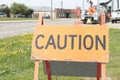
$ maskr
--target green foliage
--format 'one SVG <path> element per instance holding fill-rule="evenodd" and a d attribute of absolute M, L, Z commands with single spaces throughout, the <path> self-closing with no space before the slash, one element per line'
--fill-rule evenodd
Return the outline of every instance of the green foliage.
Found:
<path fill-rule="evenodd" d="M 5 12 L 7 15 L 7 17 L 10 17 L 10 12 L 14 15 L 18 14 L 25 15 L 27 17 L 28 17 L 35 11 L 33 9 L 29 8 L 25 5 L 20 3 L 14 3 L 10 6 L 12 7 L 10 9 L 7 5 L 3 4 L 0 5 L 0 12 Z"/>
<path fill-rule="evenodd" d="M 0 80 L 26 80 L 25 77 L 28 76 L 27 80 L 33 79 L 33 74 L 34 68 L 33 70 L 34 65 L 33 61 L 30 59 L 31 47 L 32 34 L 27 34 L 29 35 L 19 36 L 9 38 L 3 39 L 0 40 Z M 29 77 L 30 75 L 30 79 Z"/>
<path fill-rule="evenodd" d="M 32 35 L 33 34 L 27 34 L 27 35 L 12 37 L 4 39 L 0 39 L 0 80 L 33 80 L 34 70 L 34 60 L 33 62 L 30 58 L 31 51 Z M 110 61 L 107 65 L 107 76 L 112 78 L 112 80 L 120 80 L 120 62 L 119 63 L 120 57 L 120 39 L 120 30 L 116 29 L 110 29 L 109 33 L 110 37 L 110 43 L 109 47 L 110 51 Z M 78 77 L 64 77 L 66 76 L 59 77 L 53 76 L 52 79 L 55 80 L 84 80 L 84 78 Z M 40 62 L 40 71 L 39 77 L 40 75 L 40 80 L 47 80 L 47 76 L 44 75 L 44 72 L 42 63 Z M 88 79 L 91 80 L 91 79 L 92 78 Z"/>
<path fill-rule="evenodd" d="M 11 12 L 14 14 L 20 14 L 24 15 L 27 9 L 27 6 L 23 5 L 25 4 L 17 3 L 13 3 L 11 6 Z"/>
<path fill-rule="evenodd" d="M 111 79 L 114 80 L 120 80 L 120 61 L 119 63 L 120 59 L 120 30 L 118 29 L 110 29 L 109 33 L 110 37 L 109 39 L 110 41 L 109 45 L 110 55 L 110 61 L 107 65 L 107 72 L 108 76 L 117 78 L 115 79 Z"/>
<path fill-rule="evenodd" d="M 0 6 L 1 6 L 0 11 L 1 12 L 5 12 L 7 15 L 8 18 L 10 15 L 10 10 L 8 6 L 4 4 L 3 4 L 1 5 Z"/>
<path fill-rule="evenodd" d="M 31 49 L 32 38 L 32 34 L 27 34 L 27 35 L 12 37 L 4 39 L 0 39 L 0 80 L 33 80 L 34 70 L 34 61 L 30 59 Z M 39 73 L 40 71 L 39 77 L 40 75 L 40 80 L 47 80 L 47 76 L 45 75 L 44 74 L 43 66 L 41 62 L 40 63 L 40 69 Z M 84 80 L 79 77 L 65 77 L 61 76 L 63 77 L 58 77 L 58 79 L 61 80 Z M 52 79 L 55 80 L 56 80 L 57 77 L 55 76 L 53 76 Z"/>
<path fill-rule="evenodd" d="M 0 18 L 0 21 L 10 21 L 23 20 L 37 20 L 37 18 Z"/>
<path fill-rule="evenodd" d="M 26 15 L 26 17 L 27 17 L 32 14 L 34 10 L 33 10 L 29 8 L 25 5 L 20 3 L 13 3 L 11 6 L 11 11 L 15 16 L 17 14 Z"/>
<path fill-rule="evenodd" d="M 10 17 L 10 10 L 8 6 L 7 6 L 3 9 L 3 13 L 4 11 L 7 15 L 7 17 Z"/>
<path fill-rule="evenodd" d="M 26 17 L 30 17 L 28 16 L 30 15 L 35 11 L 33 9 L 29 8 L 28 8 L 25 13 Z"/>
<path fill-rule="evenodd" d="M 3 10 L 6 5 L 5 4 L 1 4 L 0 7 L 0 12 L 3 12 Z"/>

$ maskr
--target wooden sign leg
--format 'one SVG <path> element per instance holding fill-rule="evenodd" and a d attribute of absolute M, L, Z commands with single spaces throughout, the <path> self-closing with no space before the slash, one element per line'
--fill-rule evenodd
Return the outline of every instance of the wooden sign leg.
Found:
<path fill-rule="evenodd" d="M 100 15 L 100 25 L 105 25 L 105 15 L 106 14 L 102 13 Z"/>
<path fill-rule="evenodd" d="M 43 14 L 39 13 L 39 18 L 38 16 L 39 20 L 38 18 L 39 22 L 38 20 L 38 25 L 43 25 L 44 24 L 43 21 L 42 15 Z"/>
<path fill-rule="evenodd" d="M 46 70 L 48 78 L 48 80 L 51 80 L 51 74 L 50 65 L 49 61 L 45 61 L 46 66 Z"/>
<path fill-rule="evenodd" d="M 101 63 L 97 63 L 97 80 L 100 80 L 101 74 Z"/>
<path fill-rule="evenodd" d="M 101 80 L 106 80 L 106 65 L 107 64 L 103 63 L 101 65 Z"/>
<path fill-rule="evenodd" d="M 34 80 L 38 80 L 39 76 L 38 78 L 39 70 L 39 61 L 37 61 L 39 60 L 35 61 L 35 65 L 34 76 Z"/>
<path fill-rule="evenodd" d="M 106 80 L 106 64 L 104 63 L 100 63 L 101 65 L 101 80 Z M 105 15 L 106 14 L 102 13 L 100 15 L 100 25 L 105 25 Z M 98 78 L 98 80 L 99 80 L 99 79 Z"/>

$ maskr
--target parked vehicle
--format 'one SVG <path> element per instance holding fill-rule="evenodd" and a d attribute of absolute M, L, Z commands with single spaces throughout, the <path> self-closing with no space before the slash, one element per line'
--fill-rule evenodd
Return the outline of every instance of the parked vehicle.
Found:
<path fill-rule="evenodd" d="M 7 14 L 3 12 L 0 12 L 0 18 L 5 17 L 7 17 Z"/>
<path fill-rule="evenodd" d="M 120 9 L 113 11 L 111 15 L 111 22 L 113 23 L 117 23 L 117 21 L 120 21 Z"/>
<path fill-rule="evenodd" d="M 48 16 L 44 15 L 43 18 L 44 19 L 50 19 L 50 18 L 49 14 Z"/>
<path fill-rule="evenodd" d="M 98 6 L 93 5 L 93 2 L 90 0 L 88 0 L 88 1 L 90 5 L 89 9 L 85 11 L 86 12 L 82 15 L 81 20 L 82 20 L 84 24 L 89 23 L 99 23 L 100 19 L 100 13 L 105 13 L 106 21 L 107 23 L 110 19 L 110 16 L 109 16 L 111 12 L 110 13 L 110 9 L 107 5 L 113 0 L 110 0 L 106 2 L 99 3 L 100 6 L 96 5 Z"/>
<path fill-rule="evenodd" d="M 90 23 L 99 23 L 99 15 L 95 8 L 93 8 L 94 11 L 90 10 L 91 12 L 88 12 L 88 11 L 82 11 L 82 14 L 81 14 L 81 19 L 83 21 L 84 24 L 88 23 L 88 20 L 90 21 Z M 91 12 L 93 12 L 91 13 Z"/>
<path fill-rule="evenodd" d="M 15 17 L 18 18 L 25 18 L 25 15 L 20 14 L 16 14 Z"/>

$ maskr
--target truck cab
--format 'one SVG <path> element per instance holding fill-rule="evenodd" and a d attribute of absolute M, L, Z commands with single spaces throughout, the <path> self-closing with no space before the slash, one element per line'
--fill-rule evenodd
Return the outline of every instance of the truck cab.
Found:
<path fill-rule="evenodd" d="M 113 11 L 111 15 L 111 22 L 113 23 L 117 23 L 117 21 L 120 21 L 120 9 Z"/>

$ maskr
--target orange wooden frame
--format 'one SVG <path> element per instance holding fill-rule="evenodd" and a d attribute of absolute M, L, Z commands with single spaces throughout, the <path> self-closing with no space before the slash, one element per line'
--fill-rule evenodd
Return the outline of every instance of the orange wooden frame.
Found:
<path fill-rule="evenodd" d="M 97 70 L 96 74 L 97 80 L 100 80 L 100 76 L 101 76 L 101 80 L 106 80 L 106 63 L 97 63 Z M 34 80 L 38 80 L 39 68 L 39 60 L 35 60 L 35 65 L 34 76 Z M 51 79 L 50 66 L 49 61 L 45 61 L 46 68 L 48 77 L 48 80 L 52 80 Z M 105 25 L 105 15 L 106 14 L 102 13 L 100 15 L 100 25 Z M 39 14 L 39 23 L 37 24 L 42 25 L 43 25 L 43 21 L 42 16 L 43 15 Z"/>

